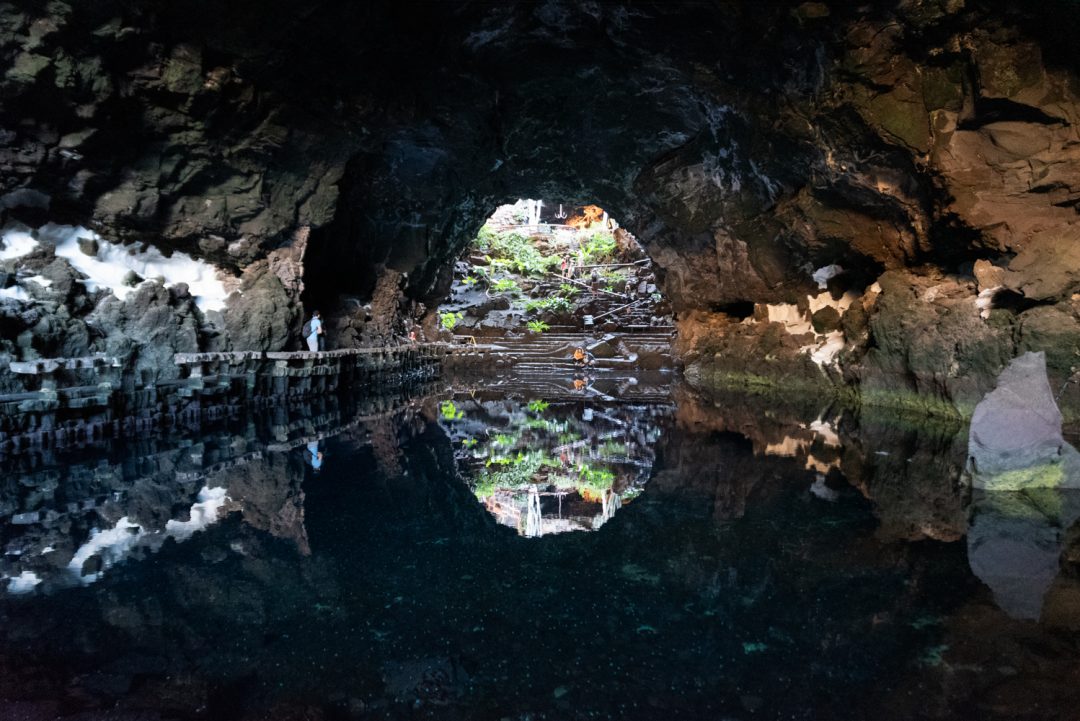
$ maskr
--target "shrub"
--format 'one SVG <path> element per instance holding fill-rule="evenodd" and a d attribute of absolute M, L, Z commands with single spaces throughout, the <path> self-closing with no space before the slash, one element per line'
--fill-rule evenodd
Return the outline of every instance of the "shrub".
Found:
<path fill-rule="evenodd" d="M 452 331 L 457 324 L 463 319 L 464 315 L 462 312 L 444 312 L 439 314 L 441 328 Z"/>
<path fill-rule="evenodd" d="M 497 293 L 506 293 L 514 295 L 518 295 L 521 293 L 521 289 L 513 278 L 501 278 L 490 284 L 491 290 Z"/>
<path fill-rule="evenodd" d="M 542 333 L 550 329 L 550 325 L 544 322 L 537 320 L 531 320 L 526 324 L 529 331 L 536 333 Z"/>
<path fill-rule="evenodd" d="M 480 250 L 486 253 L 496 235 L 492 228 L 488 224 L 484 224 L 480 229 L 473 244 Z"/>
<path fill-rule="evenodd" d="M 581 293 L 581 287 L 567 283 L 561 283 L 559 289 L 559 293 L 566 298 L 571 298 Z"/>
<path fill-rule="evenodd" d="M 527 312 L 542 312 L 549 311 L 555 313 L 562 313 L 569 312 L 572 308 L 572 304 L 564 298 L 556 296 L 540 299 L 530 299 L 525 303 L 524 308 Z"/>
<path fill-rule="evenodd" d="M 497 267 L 505 267 L 523 275 L 543 275 L 559 265 L 561 259 L 557 256 L 544 256 L 528 238 L 513 230 L 492 236 L 485 248 L 491 263 Z"/>
<path fill-rule="evenodd" d="M 608 231 L 598 231 L 589 237 L 581 246 L 581 256 L 584 264 L 589 265 L 607 262 L 613 258 L 617 245 L 612 233 Z"/>

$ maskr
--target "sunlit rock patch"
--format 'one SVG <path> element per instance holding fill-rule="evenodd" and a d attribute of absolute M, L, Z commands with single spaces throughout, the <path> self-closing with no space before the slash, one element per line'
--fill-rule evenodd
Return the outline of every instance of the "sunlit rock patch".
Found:
<path fill-rule="evenodd" d="M 183 283 L 201 310 L 223 310 L 227 294 L 223 273 L 209 263 L 195 259 L 183 252 L 174 252 L 168 258 L 152 245 L 141 243 L 120 244 L 107 241 L 96 233 L 81 226 L 64 226 L 50 223 L 34 231 L 12 229 L 5 231 L 0 239 L 0 261 L 16 260 L 28 255 L 40 246 L 50 248 L 55 258 L 64 260 L 77 273 L 77 281 L 91 293 L 103 290 L 124 301 L 142 281 L 159 278 L 167 289 Z M 51 286 L 53 281 L 40 274 L 20 279 L 18 284 L 35 283 L 44 288 Z"/>

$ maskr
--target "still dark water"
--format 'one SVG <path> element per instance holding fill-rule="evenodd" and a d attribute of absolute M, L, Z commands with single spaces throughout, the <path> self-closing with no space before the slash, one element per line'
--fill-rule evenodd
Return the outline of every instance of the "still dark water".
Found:
<path fill-rule="evenodd" d="M 431 389 L 380 399 L 343 399 L 263 412 L 134 442 L 0 458 L 0 719 L 669 719 L 1074 719 L 1080 717 L 1080 533 L 1075 500 L 1061 492 L 970 498 L 959 482 L 967 444 L 964 428 L 914 427 L 889 418 L 761 403 L 736 397 L 705 401 L 681 389 L 627 381 L 608 388 L 504 390 L 491 386 Z"/>

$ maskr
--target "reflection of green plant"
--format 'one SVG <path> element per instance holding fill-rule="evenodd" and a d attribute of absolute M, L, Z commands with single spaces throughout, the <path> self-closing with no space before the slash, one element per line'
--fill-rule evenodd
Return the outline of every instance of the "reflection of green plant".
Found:
<path fill-rule="evenodd" d="M 582 439 L 582 436 L 574 432 L 563 432 L 558 435 L 557 440 L 560 445 L 565 445 L 577 442 Z"/>
<path fill-rule="evenodd" d="M 440 403 L 440 413 L 443 419 L 449 421 L 454 420 L 458 420 L 464 417 L 464 411 L 457 409 L 456 404 L 450 400 Z"/>
<path fill-rule="evenodd" d="M 542 333 L 550 329 L 550 325 L 545 322 L 538 320 L 529 320 L 526 325 L 529 331 L 535 333 Z"/>
<path fill-rule="evenodd" d="M 532 412 L 539 414 L 547 410 L 551 403 L 549 403 L 539 399 L 533 399 L 527 405 L 527 409 Z"/>
<path fill-rule="evenodd" d="M 606 456 L 619 456 L 619 457 L 627 455 L 627 448 L 625 444 L 612 441 L 607 441 L 600 446 L 599 451 L 601 455 Z"/>
<path fill-rule="evenodd" d="M 462 312 L 444 312 L 439 314 L 440 322 L 441 327 L 447 330 L 453 330 L 456 325 L 463 319 L 464 315 Z"/>
<path fill-rule="evenodd" d="M 614 473 L 607 469 L 593 467 L 588 464 L 583 464 L 579 467 L 578 484 L 592 489 L 598 491 L 606 490 L 612 487 L 615 479 Z"/>
<path fill-rule="evenodd" d="M 520 453 L 512 457 L 489 460 L 485 465 L 485 469 L 480 471 L 474 489 L 478 496 L 485 497 L 484 493 L 489 496 L 498 488 L 516 488 L 532 483 L 537 473 L 545 467 L 558 467 L 559 463 L 542 452 L 536 451 L 527 453 Z"/>

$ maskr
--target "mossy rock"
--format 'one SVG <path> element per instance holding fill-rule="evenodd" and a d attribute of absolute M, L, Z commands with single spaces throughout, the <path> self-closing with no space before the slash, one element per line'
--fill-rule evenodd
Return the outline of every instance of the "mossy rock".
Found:
<path fill-rule="evenodd" d="M 962 109 L 964 91 L 963 86 L 963 70 L 961 65 L 955 65 L 944 68 L 934 67 L 922 68 L 922 93 L 926 109 L 930 111 L 941 109 L 958 112 Z"/>
<path fill-rule="evenodd" d="M 995 474 L 976 474 L 973 480 L 973 485 L 978 488 L 989 491 L 1021 491 L 1029 489 L 1061 488 L 1064 483 L 1065 475 L 1063 467 L 1059 459 L 1052 462 L 1033 465 L 1026 468 L 1011 470 Z"/>
<path fill-rule="evenodd" d="M 871 95 L 869 91 L 861 90 L 856 93 L 856 108 L 865 121 L 879 132 L 885 140 L 904 145 L 922 154 L 929 150 L 931 137 L 930 132 L 929 115 L 921 94 L 911 87 L 899 86 L 887 93 Z"/>

